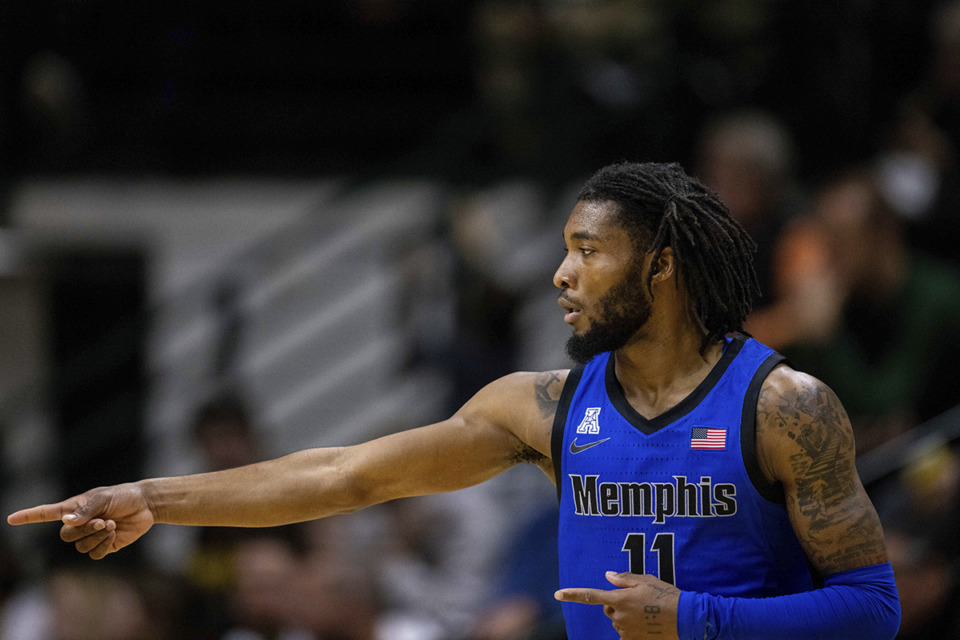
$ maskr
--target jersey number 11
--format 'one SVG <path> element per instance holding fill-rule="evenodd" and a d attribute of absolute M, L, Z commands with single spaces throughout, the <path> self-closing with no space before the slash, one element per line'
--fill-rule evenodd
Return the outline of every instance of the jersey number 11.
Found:
<path fill-rule="evenodd" d="M 657 575 L 659 579 L 670 584 L 675 584 L 674 534 L 662 532 L 654 536 L 651 550 L 657 554 L 657 560 L 658 568 Z M 629 571 L 635 574 L 642 575 L 646 573 L 646 545 L 644 533 L 629 533 L 625 539 L 622 550 L 628 553 L 629 561 Z"/>

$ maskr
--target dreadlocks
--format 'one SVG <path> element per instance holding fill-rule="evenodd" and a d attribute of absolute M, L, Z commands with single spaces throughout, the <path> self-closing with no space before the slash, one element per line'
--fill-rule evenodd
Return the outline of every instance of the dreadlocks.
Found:
<path fill-rule="evenodd" d="M 678 163 L 621 163 L 602 168 L 588 180 L 578 195 L 578 201 L 616 202 L 619 221 L 630 234 L 634 245 L 640 252 L 653 252 L 652 267 L 646 284 L 652 296 L 652 277 L 663 249 L 670 246 L 674 252 L 678 273 L 688 287 L 694 313 L 705 332 L 701 351 L 730 332 L 739 331 L 752 307 L 752 300 L 760 291 L 753 263 L 756 245 L 716 195 L 695 178 L 686 174 Z"/>

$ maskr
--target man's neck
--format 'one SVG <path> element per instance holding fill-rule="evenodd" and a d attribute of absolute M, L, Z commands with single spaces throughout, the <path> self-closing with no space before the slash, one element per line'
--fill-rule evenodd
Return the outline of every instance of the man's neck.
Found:
<path fill-rule="evenodd" d="M 723 354 L 723 342 L 719 341 L 708 346 L 701 356 L 700 349 L 703 335 L 700 331 L 688 331 L 662 332 L 649 337 L 642 337 L 614 353 L 616 375 L 630 404 L 642 415 L 651 418 L 664 412 L 685 398 L 704 380 Z"/>

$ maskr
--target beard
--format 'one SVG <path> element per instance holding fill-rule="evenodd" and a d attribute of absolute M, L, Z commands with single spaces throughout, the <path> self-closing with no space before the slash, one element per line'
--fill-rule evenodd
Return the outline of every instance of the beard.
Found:
<path fill-rule="evenodd" d="M 641 270 L 638 265 L 625 276 L 621 282 L 613 286 L 598 302 L 599 318 L 593 322 L 588 330 L 581 335 L 573 334 L 566 343 L 567 354 L 576 363 L 585 364 L 598 354 L 619 349 L 630 343 L 649 319 L 651 315 L 651 304 L 645 292 Z"/>

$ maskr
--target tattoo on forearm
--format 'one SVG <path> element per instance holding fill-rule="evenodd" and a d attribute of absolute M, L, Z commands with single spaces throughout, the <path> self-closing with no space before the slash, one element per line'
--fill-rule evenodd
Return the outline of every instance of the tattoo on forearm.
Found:
<path fill-rule="evenodd" d="M 839 399 L 824 385 L 812 384 L 784 393 L 764 397 L 762 392 L 758 410 L 762 421 L 768 427 L 785 430 L 785 435 L 798 445 L 799 451 L 789 457 L 796 488 L 796 498 L 789 501 L 789 509 L 803 521 L 804 548 L 818 550 L 817 557 L 811 558 L 821 570 L 828 573 L 865 563 L 876 562 L 883 557 L 880 523 L 856 477 L 853 435 Z"/>
<path fill-rule="evenodd" d="M 847 530 L 847 538 L 851 541 L 860 541 L 849 543 L 831 553 L 822 555 L 822 564 L 831 569 L 825 572 L 830 573 L 846 568 L 863 564 L 880 562 L 884 558 L 878 553 L 876 540 L 882 539 L 882 532 L 872 513 L 864 513 L 854 522 L 850 524 Z"/>
<path fill-rule="evenodd" d="M 562 387 L 560 376 L 557 372 L 551 371 L 539 374 L 535 381 L 535 388 L 536 398 L 541 415 L 545 419 L 552 419 L 556 412 Z"/>

